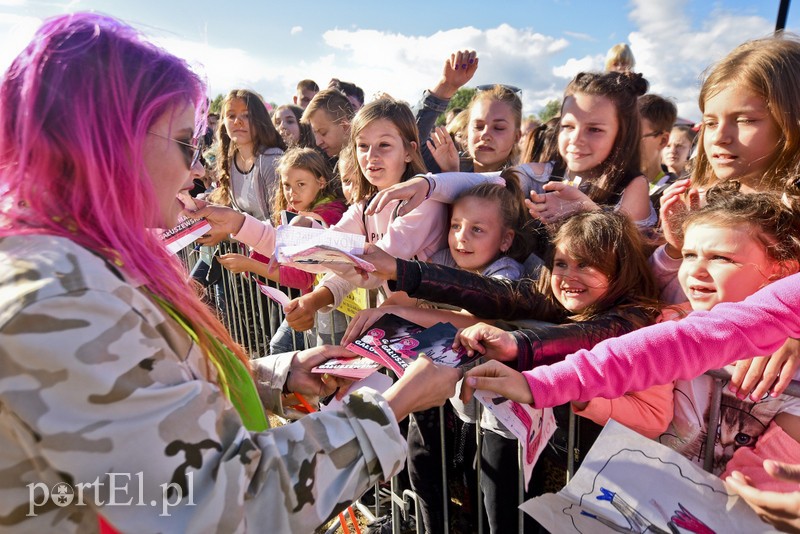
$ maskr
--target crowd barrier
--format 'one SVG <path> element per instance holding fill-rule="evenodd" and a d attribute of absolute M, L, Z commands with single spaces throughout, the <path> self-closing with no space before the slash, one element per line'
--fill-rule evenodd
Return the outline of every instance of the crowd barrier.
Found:
<path fill-rule="evenodd" d="M 273 301 L 263 295 L 253 278 L 233 273 L 223 268 L 215 274 L 212 267 L 213 284 L 208 285 L 205 292 L 209 303 L 218 310 L 234 339 L 244 347 L 253 358 L 269 354 L 269 343 L 284 317 L 282 308 Z M 423 532 L 418 510 L 418 498 L 414 492 L 408 489 L 400 490 L 397 477 L 391 479 L 388 493 L 380 484 L 374 487 L 374 504 L 371 508 L 358 501 L 354 504 L 369 522 L 384 515 L 386 506 L 383 502 L 388 500 L 392 521 L 392 534 L 400 534 L 402 519 L 408 519 L 412 514 L 416 519 L 416 533 Z M 203 250 L 187 247 L 178 254 L 190 273 L 197 272 L 198 261 L 207 261 L 215 255 L 230 253 L 248 254 L 244 247 L 238 243 L 224 242 L 210 250 Z M 720 413 L 723 382 L 730 378 L 730 374 L 723 370 L 713 370 L 706 373 L 714 379 L 708 423 L 708 428 L 716 428 Z M 443 487 L 444 523 L 441 532 L 449 534 L 449 497 L 445 469 L 443 468 Z M 704 469 L 710 472 L 712 467 L 714 445 L 715 433 L 709 431 L 705 448 Z M 575 433 L 576 415 L 570 412 L 568 440 L 568 450 L 575 451 Z M 442 466 L 446 466 L 444 410 L 440 408 L 440 435 L 442 455 Z M 325 341 L 339 342 L 346 325 L 332 325 Z M 793 381 L 786 390 L 785 395 L 800 397 L 800 381 Z M 522 455 L 524 450 L 520 447 L 519 462 L 519 495 L 523 495 Z M 567 480 L 575 473 L 574 454 L 568 455 Z M 317 336 L 306 334 L 302 342 L 308 347 L 314 346 Z M 478 509 L 478 517 L 482 517 L 483 499 L 481 494 L 475 496 Z M 300 296 L 299 290 L 279 287 L 292 298 Z M 477 451 L 481 450 L 481 428 L 476 424 Z M 333 534 L 339 528 L 338 519 L 325 534 Z M 519 511 L 519 533 L 523 531 L 523 512 Z M 478 520 L 477 533 L 483 534 L 483 522 Z M 293 347 L 297 349 L 303 348 L 292 337 Z"/>

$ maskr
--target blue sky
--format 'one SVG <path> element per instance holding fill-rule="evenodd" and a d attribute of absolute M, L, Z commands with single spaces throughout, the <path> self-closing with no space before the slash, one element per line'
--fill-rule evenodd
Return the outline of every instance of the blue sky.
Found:
<path fill-rule="evenodd" d="M 779 1 L 720 0 L 713 2 L 666 0 L 597 1 L 591 0 L 497 0 L 446 2 L 407 0 L 403 2 L 343 1 L 333 3 L 315 0 L 295 1 L 202 1 L 0 0 L 0 67 L 3 71 L 30 38 L 40 19 L 68 12 L 87 10 L 103 12 L 128 21 L 165 48 L 189 60 L 206 76 L 211 96 L 238 87 L 254 88 L 270 102 L 288 103 L 298 79 L 309 77 L 324 86 L 332 76 L 359 84 L 369 96 L 381 90 L 412 102 L 438 79 L 444 61 L 451 51 L 468 48 L 477 50 L 482 62 L 472 84 L 507 83 L 523 88 L 524 113 L 536 113 L 548 99 L 558 98 L 568 80 L 579 71 L 600 69 L 606 50 L 617 42 L 629 42 L 637 59 L 637 69 L 649 79 L 652 91 L 676 99 L 682 116 L 699 119 L 696 100 L 701 72 L 744 40 L 768 34 L 774 27 Z M 787 29 L 800 32 L 800 4 L 790 9 Z"/>

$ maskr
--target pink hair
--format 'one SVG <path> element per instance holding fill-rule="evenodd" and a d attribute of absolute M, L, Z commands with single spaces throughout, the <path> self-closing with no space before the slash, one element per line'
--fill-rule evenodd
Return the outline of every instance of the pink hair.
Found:
<path fill-rule="evenodd" d="M 145 135 L 154 122 L 166 113 L 180 112 L 185 104 L 195 108 L 197 132 L 203 126 L 206 97 L 204 83 L 182 60 L 149 43 L 133 28 L 106 16 L 84 13 L 60 16 L 45 21 L 25 50 L 12 62 L 0 87 L 0 218 L 0 235 L 49 234 L 65 237 L 100 254 L 169 303 L 190 320 L 197 331 L 204 349 L 209 348 L 203 329 L 233 348 L 244 362 L 247 358 L 213 314 L 199 301 L 180 262 L 166 251 L 148 226 L 159 218 L 159 204 L 143 158 Z"/>

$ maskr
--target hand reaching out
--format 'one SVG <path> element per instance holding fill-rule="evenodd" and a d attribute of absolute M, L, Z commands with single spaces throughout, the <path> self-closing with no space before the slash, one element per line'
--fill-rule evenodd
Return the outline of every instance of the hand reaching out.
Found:
<path fill-rule="evenodd" d="M 767 392 L 774 397 L 781 394 L 789 384 L 800 366 L 800 340 L 788 339 L 784 345 L 772 355 L 743 360 L 736 362 L 729 388 L 741 398 L 749 396 L 754 402 L 763 398 Z"/>
<path fill-rule="evenodd" d="M 429 186 L 427 180 L 421 177 L 415 177 L 403 182 L 396 184 L 378 192 L 365 210 L 365 215 L 371 215 L 380 212 L 391 202 L 395 200 L 405 200 L 405 203 L 398 212 L 399 216 L 405 215 L 417 207 L 424 201 L 429 190 Z"/>
<path fill-rule="evenodd" d="M 456 350 L 462 347 L 467 348 L 467 354 L 471 359 L 476 352 L 491 360 L 512 361 L 516 359 L 517 351 L 517 345 L 514 336 L 509 332 L 485 323 L 478 323 L 461 330 L 457 333 L 453 346 Z"/>
<path fill-rule="evenodd" d="M 460 398 L 464 402 L 468 402 L 472 397 L 474 390 L 485 390 L 497 393 L 511 400 L 526 404 L 532 404 L 534 399 L 527 381 L 521 373 L 496 360 L 492 360 L 475 367 L 467 372 L 462 386 Z"/>
<path fill-rule="evenodd" d="M 259 267 L 260 262 L 242 254 L 228 253 L 229 254 L 220 255 L 218 258 L 219 263 L 225 268 L 234 273 L 253 272 L 255 267 Z"/>
<path fill-rule="evenodd" d="M 576 213 L 595 210 L 599 207 L 585 194 L 576 187 L 563 182 L 549 182 L 543 186 L 545 193 L 539 194 L 531 191 L 530 200 L 526 199 L 525 203 L 529 210 L 531 216 L 547 224 L 553 224 Z"/>
<path fill-rule="evenodd" d="M 366 245 L 364 254 L 360 258 L 371 263 L 375 266 L 376 270 L 371 274 L 383 279 L 392 280 L 396 279 L 397 274 L 396 265 L 396 258 L 387 253 L 377 246 L 371 243 Z"/>

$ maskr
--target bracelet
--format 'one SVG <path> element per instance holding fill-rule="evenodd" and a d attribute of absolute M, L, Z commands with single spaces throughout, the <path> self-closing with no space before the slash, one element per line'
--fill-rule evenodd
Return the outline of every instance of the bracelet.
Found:
<path fill-rule="evenodd" d="M 419 175 L 427 182 L 428 186 L 428 191 L 426 195 L 425 196 L 424 200 L 428 200 L 434 192 L 436 183 L 433 179 L 428 177 L 428 175 Z"/>

